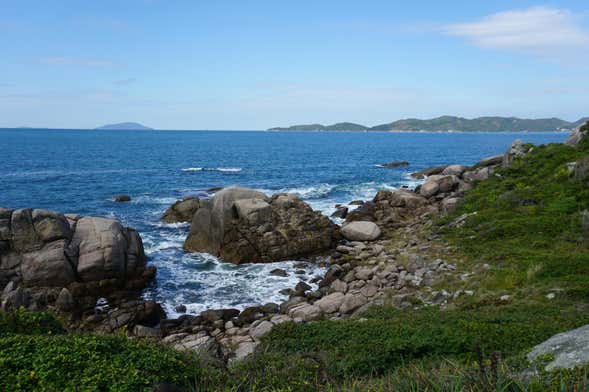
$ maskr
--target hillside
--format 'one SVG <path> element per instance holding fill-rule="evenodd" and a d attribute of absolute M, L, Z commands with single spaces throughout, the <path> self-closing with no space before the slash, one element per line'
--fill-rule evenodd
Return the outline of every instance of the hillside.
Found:
<path fill-rule="evenodd" d="M 318 124 L 296 125 L 288 127 L 277 127 L 268 129 L 271 131 L 362 131 L 370 129 L 363 125 L 347 122 L 343 122 L 326 126 L 324 125 Z"/>
<path fill-rule="evenodd" d="M 125 122 L 123 123 L 110 124 L 94 128 L 97 130 L 152 130 L 152 128 L 147 127 L 141 124 L 133 122 Z"/>
<path fill-rule="evenodd" d="M 442 131 L 485 132 L 506 131 L 510 132 L 525 131 L 532 131 L 539 132 L 550 131 L 571 130 L 584 123 L 587 119 L 581 119 L 575 122 L 570 122 L 556 118 L 534 119 L 522 119 L 514 117 L 481 117 L 470 119 L 453 116 L 442 116 L 431 119 L 403 119 L 380 125 L 369 127 L 358 124 L 344 122 L 326 126 L 320 124 L 298 125 L 287 127 L 276 127 L 269 130 L 286 131 L 307 131 L 311 130 L 334 131 L 355 130 L 384 131 Z"/>

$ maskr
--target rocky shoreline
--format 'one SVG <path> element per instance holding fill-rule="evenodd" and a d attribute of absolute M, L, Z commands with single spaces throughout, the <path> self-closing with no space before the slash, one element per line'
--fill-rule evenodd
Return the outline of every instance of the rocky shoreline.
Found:
<path fill-rule="evenodd" d="M 270 262 L 295 257 L 311 257 L 329 266 L 325 275 L 308 283 L 317 283 L 317 291 L 303 280 L 289 291 L 289 299 L 280 304 L 270 303 L 243 309 L 211 309 L 196 315 L 184 315 L 176 319 L 167 319 L 160 305 L 140 298 L 141 291 L 156 275 L 155 267 L 147 266 L 140 236 L 134 229 L 124 227 L 114 220 L 28 209 L 16 210 L 0 209 L 0 287 L 4 288 L 0 297 L 1 309 L 5 311 L 22 306 L 30 311 L 51 310 L 60 316 L 71 330 L 109 333 L 124 330 L 131 336 L 151 338 L 177 349 L 194 351 L 227 361 L 240 360 L 253 353 L 261 338 L 276 325 L 286 322 L 304 323 L 324 319 L 339 319 L 358 315 L 372 305 L 386 304 L 402 308 L 427 305 L 446 306 L 454 299 L 473 292 L 459 290 L 452 292 L 434 289 L 436 283 L 453 276 L 457 279 L 468 279 L 471 271 L 458 271 L 453 263 L 440 255 L 451 254 L 451 249 L 427 233 L 433 217 L 452 211 L 475 182 L 488 179 L 499 166 L 508 167 L 513 161 L 529 152 L 531 147 L 516 140 L 504 155 L 487 158 L 472 166 L 454 165 L 432 168 L 413 175 L 425 181 L 414 190 L 381 190 L 373 199 L 347 211 L 341 228 L 292 195 L 280 194 L 269 197 L 256 191 L 240 188 L 220 189 L 211 200 L 186 199 L 173 204 L 161 219 L 167 222 L 191 221 L 191 230 L 185 244 L 186 251 L 207 251 L 231 262 Z M 460 218 L 451 224 L 460 225 Z"/>

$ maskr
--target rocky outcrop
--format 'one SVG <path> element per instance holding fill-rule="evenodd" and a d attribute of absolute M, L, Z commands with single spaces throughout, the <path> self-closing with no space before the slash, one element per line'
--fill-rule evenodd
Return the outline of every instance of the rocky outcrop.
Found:
<path fill-rule="evenodd" d="M 134 229 L 125 227 L 113 219 L 80 216 L 35 209 L 0 209 L 0 287 L 18 286 L 34 297 L 31 303 L 42 306 L 59 300 L 58 306 L 64 309 L 73 307 L 72 293 L 93 296 L 104 295 L 123 287 L 137 289 L 143 287 L 155 272 L 153 268 L 145 268 L 146 259 L 141 238 Z M 72 290 L 62 291 L 67 286 Z M 14 297 L 19 293 L 9 295 Z"/>
<path fill-rule="evenodd" d="M 192 220 L 190 232 L 184 244 L 184 248 L 189 251 L 207 252 L 232 263 L 257 262 L 270 262 L 295 257 L 307 256 L 332 248 L 336 235 L 336 227 L 329 219 L 318 212 L 313 211 L 308 205 L 292 194 L 279 194 L 269 197 L 260 192 L 246 188 L 232 187 L 218 192 L 211 200 L 203 201 Z"/>
<path fill-rule="evenodd" d="M 508 168 L 512 165 L 514 161 L 521 158 L 527 154 L 532 151 L 532 146 L 528 144 L 524 144 L 521 140 L 518 139 L 513 142 L 505 154 L 503 158 L 502 165 L 504 168 Z"/>
<path fill-rule="evenodd" d="M 187 222 L 191 222 L 194 215 L 200 206 L 200 202 L 199 198 L 191 196 L 192 197 L 187 197 L 182 200 L 177 201 L 166 210 L 161 218 L 161 220 L 167 223 Z"/>
<path fill-rule="evenodd" d="M 585 123 L 585 124 L 578 127 L 574 129 L 566 140 L 565 140 L 564 144 L 572 147 L 576 147 L 579 143 L 589 132 L 589 122 Z"/>
<path fill-rule="evenodd" d="M 534 347 L 528 355 L 528 360 L 533 361 L 544 358 L 550 358 L 549 362 L 545 365 L 545 370 L 550 371 L 559 368 L 572 368 L 585 365 L 589 360 L 589 324 L 585 326 L 569 331 L 555 335 L 544 342 Z"/>

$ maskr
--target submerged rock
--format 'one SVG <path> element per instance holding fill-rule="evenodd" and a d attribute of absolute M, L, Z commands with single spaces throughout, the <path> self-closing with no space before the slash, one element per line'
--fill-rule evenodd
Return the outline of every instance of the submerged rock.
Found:
<path fill-rule="evenodd" d="M 128 195 L 122 194 L 124 195 L 118 195 L 113 198 L 113 201 L 118 202 L 127 202 L 131 201 L 131 197 Z"/>
<path fill-rule="evenodd" d="M 408 166 L 409 164 L 409 162 L 405 161 L 394 161 L 392 162 L 384 163 L 379 166 L 387 168 L 392 168 L 404 166 Z"/>
<path fill-rule="evenodd" d="M 269 197 L 260 192 L 248 188 L 230 187 L 218 192 L 212 199 L 202 202 L 192 220 L 190 232 L 184 244 L 185 250 L 210 253 L 224 260 L 238 264 L 246 262 L 269 262 L 291 258 L 295 256 L 306 256 L 326 250 L 332 247 L 336 238 L 336 227 L 329 219 L 318 212 L 313 211 L 307 204 L 292 194 L 279 194 Z"/>

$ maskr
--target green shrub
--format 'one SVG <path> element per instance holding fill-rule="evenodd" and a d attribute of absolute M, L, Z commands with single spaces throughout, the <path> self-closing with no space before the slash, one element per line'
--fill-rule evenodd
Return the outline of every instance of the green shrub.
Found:
<path fill-rule="evenodd" d="M 442 358 L 452 358 L 462 361 L 472 360 L 480 348 L 486 353 L 497 352 L 504 357 L 519 354 L 556 333 L 588 323 L 589 316 L 580 315 L 577 310 L 561 303 L 561 310 L 554 307 L 547 308 L 543 303 L 496 306 L 483 306 L 472 309 L 442 311 L 436 308 L 426 308 L 418 310 L 399 310 L 383 308 L 374 308 L 363 315 L 367 320 L 325 321 L 308 324 L 283 324 L 273 329 L 264 341 L 264 348 L 269 352 L 288 354 L 307 354 L 325 358 L 330 373 L 340 378 L 353 375 L 381 374 L 411 362 L 425 360 L 438 360 Z"/>
<path fill-rule="evenodd" d="M 183 385 L 209 377 L 196 361 L 178 352 L 148 342 L 131 340 L 123 336 L 73 335 L 13 335 L 0 338 L 0 390 L 13 391 L 45 390 L 56 391 L 102 391 L 106 390 L 121 391 L 149 390 L 156 382 L 167 382 Z"/>
<path fill-rule="evenodd" d="M 0 337 L 9 334 L 29 334 L 33 335 L 40 334 L 63 334 L 65 331 L 59 322 L 50 313 L 37 313 L 27 312 L 22 309 L 19 309 L 8 312 L 0 312 Z"/>

